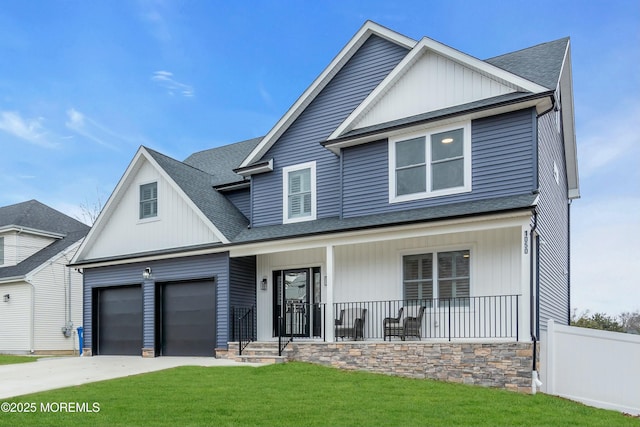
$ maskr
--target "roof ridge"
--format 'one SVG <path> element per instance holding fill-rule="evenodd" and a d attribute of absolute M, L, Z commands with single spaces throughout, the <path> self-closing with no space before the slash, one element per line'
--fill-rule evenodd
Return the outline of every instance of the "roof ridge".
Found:
<path fill-rule="evenodd" d="M 211 174 L 203 170 L 189 164 L 183 162 L 165 154 L 158 151 L 145 146 L 143 146 L 146 150 L 154 154 L 156 154 L 165 158 L 169 160 L 177 163 L 185 167 L 187 167 L 195 170 L 196 171 L 203 173 L 211 177 L 213 177 Z"/>
<path fill-rule="evenodd" d="M 491 57 L 481 60 L 486 62 L 498 58 L 509 55 L 514 54 L 521 52 L 538 47 L 549 44 L 557 42 L 566 40 L 570 40 L 570 36 L 566 36 L 555 40 L 551 40 L 546 42 L 542 42 L 535 45 L 530 46 L 516 50 Z"/>

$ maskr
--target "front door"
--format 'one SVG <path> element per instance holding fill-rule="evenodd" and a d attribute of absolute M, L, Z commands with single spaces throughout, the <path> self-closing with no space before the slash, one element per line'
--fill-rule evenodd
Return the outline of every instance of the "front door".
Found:
<path fill-rule="evenodd" d="M 279 270 L 273 272 L 273 335 L 278 336 L 278 322 L 282 322 L 283 335 L 298 337 L 310 337 L 312 330 L 316 336 L 317 325 L 313 325 L 316 315 L 316 303 L 319 299 L 320 286 L 319 281 L 319 268 L 303 268 L 299 269 Z"/>

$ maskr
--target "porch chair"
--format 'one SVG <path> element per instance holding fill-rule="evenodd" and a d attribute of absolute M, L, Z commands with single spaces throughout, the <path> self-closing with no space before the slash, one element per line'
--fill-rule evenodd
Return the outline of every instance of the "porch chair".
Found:
<path fill-rule="evenodd" d="M 334 334 L 336 338 L 340 337 L 344 340 L 345 337 L 352 338 L 356 340 L 364 338 L 364 324 L 365 322 L 367 309 L 357 308 L 349 308 L 345 309 L 341 309 L 340 312 L 339 318 L 334 320 L 335 324 Z"/>
<path fill-rule="evenodd" d="M 404 307 L 400 307 L 397 314 L 397 317 L 387 317 L 383 319 L 383 339 L 385 342 L 387 337 L 396 336 L 402 336 L 403 327 L 402 322 L 402 318 Z"/>
<path fill-rule="evenodd" d="M 423 317 L 426 307 L 427 306 L 421 306 L 417 316 L 413 317 L 405 317 L 403 324 L 403 334 L 401 338 L 403 340 L 409 336 L 414 336 L 421 340 L 421 330 Z"/>
<path fill-rule="evenodd" d="M 424 313 L 426 306 L 421 306 L 418 312 L 417 316 L 407 316 L 402 320 L 403 308 L 400 309 L 396 318 L 388 317 L 383 320 L 384 340 L 389 337 L 391 341 L 392 336 L 400 337 L 404 341 L 408 337 L 417 337 L 420 341 L 421 337 L 421 330 Z"/>

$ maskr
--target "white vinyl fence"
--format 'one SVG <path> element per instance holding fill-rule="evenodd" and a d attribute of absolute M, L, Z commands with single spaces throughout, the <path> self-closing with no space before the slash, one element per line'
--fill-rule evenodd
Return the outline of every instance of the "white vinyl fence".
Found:
<path fill-rule="evenodd" d="M 541 334 L 541 346 L 540 361 L 542 388 L 543 392 L 564 397 L 597 407 L 616 410 L 635 415 L 640 414 L 640 335 L 636 335 L 559 325 L 550 320 L 546 333 Z"/>

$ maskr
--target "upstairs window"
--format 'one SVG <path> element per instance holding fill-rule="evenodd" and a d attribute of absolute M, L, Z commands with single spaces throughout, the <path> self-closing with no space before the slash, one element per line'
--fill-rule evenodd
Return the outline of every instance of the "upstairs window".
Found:
<path fill-rule="evenodd" d="M 470 123 L 453 127 L 436 129 L 432 132 L 400 136 L 389 140 L 389 202 L 398 202 L 471 191 L 471 162 Z"/>
<path fill-rule="evenodd" d="M 0 237 L 0 266 L 4 265 L 4 237 Z"/>
<path fill-rule="evenodd" d="M 296 165 L 283 168 L 283 223 L 291 223 L 316 219 L 316 195 L 315 162 L 310 162 L 304 164 Z"/>
<path fill-rule="evenodd" d="M 157 201 L 158 197 L 157 186 L 157 182 L 146 184 L 140 186 L 140 205 L 139 218 L 144 219 L 156 217 L 158 214 Z"/>

